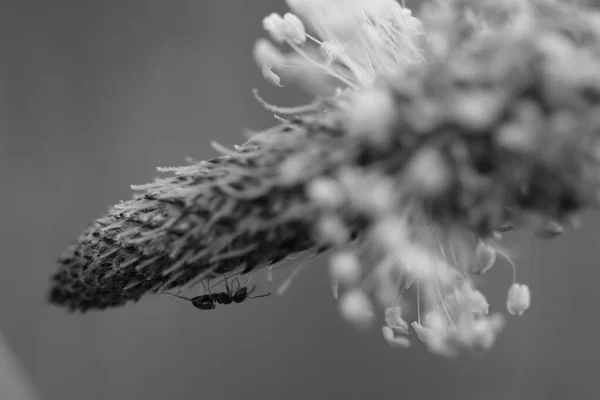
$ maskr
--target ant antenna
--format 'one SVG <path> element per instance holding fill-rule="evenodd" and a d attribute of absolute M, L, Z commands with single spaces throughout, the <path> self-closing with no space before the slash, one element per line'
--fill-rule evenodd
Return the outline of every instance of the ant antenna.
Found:
<path fill-rule="evenodd" d="M 232 292 L 231 291 L 227 280 L 227 276 L 225 274 L 224 279 L 225 287 L 228 294 Z"/>
<path fill-rule="evenodd" d="M 270 295 L 271 295 L 271 293 L 267 293 L 265 294 L 253 296 L 248 296 L 246 297 L 250 299 L 266 297 Z"/>
<path fill-rule="evenodd" d="M 272 293 L 269 293 L 261 295 L 251 296 L 251 295 L 256 289 L 256 285 L 254 285 L 250 290 L 248 293 L 248 294 L 247 298 L 254 299 L 252 298 L 257 298 L 266 297 L 270 295 Z"/>
<path fill-rule="evenodd" d="M 253 276 L 252 274 L 244 283 L 242 286 L 239 281 L 239 277 L 236 277 L 237 281 L 238 279 L 238 283 L 239 287 L 238 290 L 242 287 L 246 287 L 251 283 Z"/>
<path fill-rule="evenodd" d="M 164 294 L 168 294 L 172 296 L 177 298 L 186 300 L 191 301 L 192 301 L 191 299 L 183 296 L 178 295 L 173 293 L 167 292 L 161 292 Z"/>
<path fill-rule="evenodd" d="M 248 278 L 245 284 L 247 287 L 248 283 L 249 285 L 250 283 L 254 277 L 254 276 L 252 273 Z"/>

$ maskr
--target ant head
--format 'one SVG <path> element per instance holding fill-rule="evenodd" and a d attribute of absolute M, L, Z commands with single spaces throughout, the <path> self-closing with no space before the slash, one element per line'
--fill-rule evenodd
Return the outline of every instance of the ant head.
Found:
<path fill-rule="evenodd" d="M 231 299 L 236 303 L 240 303 L 244 301 L 248 296 L 248 288 L 246 287 L 240 287 L 236 292 L 232 294 Z"/>

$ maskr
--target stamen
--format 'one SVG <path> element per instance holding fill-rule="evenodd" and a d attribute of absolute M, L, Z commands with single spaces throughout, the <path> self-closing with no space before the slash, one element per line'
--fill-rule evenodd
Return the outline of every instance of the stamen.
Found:
<path fill-rule="evenodd" d="M 521 316 L 530 306 L 531 300 L 531 296 L 529 288 L 527 285 L 514 283 L 512 284 L 508 292 L 507 299 L 507 309 L 511 315 L 516 315 Z"/>
<path fill-rule="evenodd" d="M 324 71 L 331 76 L 339 80 L 345 84 L 349 87 L 355 90 L 359 88 L 353 83 L 333 70 L 319 63 L 311 57 L 304 51 L 296 45 L 292 43 L 288 43 L 296 52 L 312 64 L 318 68 Z"/>
<path fill-rule="evenodd" d="M 410 346 L 410 341 L 407 337 L 403 336 L 397 336 L 393 329 L 388 326 L 383 326 L 382 331 L 384 338 L 392 347 L 399 348 L 406 348 Z"/>
<path fill-rule="evenodd" d="M 319 99 L 317 99 L 311 103 L 306 105 L 293 107 L 282 107 L 271 104 L 265 101 L 258 93 L 258 89 L 253 89 L 253 94 L 256 100 L 268 111 L 272 112 L 286 115 L 306 113 L 313 112 L 317 111 L 319 106 L 323 102 Z"/>
<path fill-rule="evenodd" d="M 417 321 L 420 325 L 421 321 L 421 317 L 420 300 L 420 286 L 417 282 L 417 289 L 416 287 L 417 295 Z"/>
<path fill-rule="evenodd" d="M 286 279 L 280 286 L 277 290 L 277 295 L 282 295 L 288 290 L 292 283 L 308 264 L 306 263 L 302 263 L 294 268 L 294 270 L 290 273 Z"/>

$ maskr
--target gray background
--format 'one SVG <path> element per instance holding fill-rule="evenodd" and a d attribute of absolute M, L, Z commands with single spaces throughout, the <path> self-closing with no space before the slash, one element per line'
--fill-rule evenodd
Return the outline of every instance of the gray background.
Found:
<path fill-rule="evenodd" d="M 205 312 L 163 296 L 149 297 L 135 306 L 82 316 L 72 315 L 44 303 L 53 261 L 92 219 L 103 214 L 109 205 L 130 196 L 129 184 L 150 182 L 157 166 L 182 164 L 185 156 L 204 158 L 216 154 L 208 145 L 212 139 L 228 145 L 241 142 L 244 128 L 261 129 L 274 123 L 273 118 L 252 100 L 251 89 L 257 86 L 265 97 L 285 106 L 305 99 L 292 89 L 277 90 L 264 83 L 250 56 L 254 40 L 262 35 L 261 18 L 270 12 L 287 10 L 282 0 L 0 0 L 0 253 L 0 325 L 43 398 L 60 400 L 251 399 L 362 399 L 366 398 L 457 399 L 594 399 L 598 397 L 600 349 L 597 315 L 598 255 L 596 217 L 584 218 L 585 227 L 549 244 L 536 241 L 525 235 L 508 239 L 517 251 L 520 277 L 533 288 L 533 305 L 524 318 L 513 318 L 491 354 L 449 361 L 426 354 L 419 346 L 407 351 L 390 350 L 377 330 L 359 333 L 339 318 L 321 260 L 303 272 L 287 294 Z M 504 293 L 510 281 L 510 268 L 503 262 L 491 271 L 486 289 L 494 308 L 504 308 Z M 276 287 L 263 282 L 264 291 Z"/>

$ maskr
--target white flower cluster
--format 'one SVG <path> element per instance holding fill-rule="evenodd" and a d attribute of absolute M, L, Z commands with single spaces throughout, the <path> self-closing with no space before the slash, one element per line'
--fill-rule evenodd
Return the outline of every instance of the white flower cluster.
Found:
<path fill-rule="evenodd" d="M 500 247 L 492 241 L 482 241 L 470 232 L 458 227 L 432 224 L 419 210 L 418 205 L 405 204 L 400 214 L 397 208 L 393 183 L 365 174 L 347 171 L 337 179 L 320 178 L 309 184 L 308 193 L 312 200 L 324 210 L 319 227 L 321 235 L 331 243 L 339 245 L 347 242 L 347 233 L 340 235 L 347 228 L 336 212 L 343 207 L 369 212 L 376 223 L 354 246 L 344 246 L 330 257 L 330 272 L 334 296 L 338 298 L 340 311 L 343 317 L 359 327 L 369 326 L 377 320 L 377 308 L 384 309 L 385 321 L 382 331 L 385 339 L 394 347 L 406 347 L 410 345 L 411 326 L 418 338 L 433 352 L 447 356 L 457 355 L 461 350 L 490 350 L 504 324 L 504 317 L 498 313 L 489 313 L 490 307 L 486 298 L 475 286 L 475 277 L 485 274 L 492 268 L 499 256 L 504 257 L 512 269 L 513 283 L 508 290 L 506 307 L 511 315 L 522 315 L 530 306 L 530 292 L 527 286 L 516 282 L 516 267 Z"/>
<path fill-rule="evenodd" d="M 456 355 L 461 349 L 486 350 L 491 348 L 505 320 L 499 313 L 489 314 L 489 305 L 484 295 L 475 288 L 474 276 L 487 273 L 500 254 L 513 266 L 513 283 L 509 291 L 506 305 L 511 315 L 521 315 L 530 305 L 530 293 L 527 286 L 516 283 L 515 266 L 495 242 L 482 240 L 464 228 L 435 224 L 425 216 L 418 202 L 404 201 L 398 211 L 399 193 L 419 193 L 432 194 L 444 190 L 449 181 L 448 167 L 436 151 L 426 149 L 413 156 L 405 168 L 406 174 L 397 182 L 379 175 L 372 176 L 362 171 L 341 169 L 336 177 L 316 179 L 308 185 L 308 196 L 322 211 L 316 226 L 321 239 L 341 249 L 329 261 L 334 296 L 338 298 L 341 315 L 358 326 L 368 326 L 376 320 L 378 307 L 384 311 L 383 337 L 394 347 L 410 346 L 411 327 L 415 334 L 431 351 L 448 356 Z M 330 86 L 331 90 L 350 89 L 348 96 L 336 102 L 338 108 L 344 112 L 345 132 L 365 136 L 374 144 L 386 145 L 390 122 L 394 120 L 395 104 L 385 85 L 376 84 L 379 78 L 401 78 L 406 69 L 424 61 L 422 49 L 424 34 L 421 22 L 395 0 L 286 0 L 294 14 L 271 14 L 263 20 L 263 25 L 274 43 L 291 47 L 295 52 L 286 55 L 268 40 L 257 41 L 254 54 L 265 78 L 274 85 L 281 86 L 280 75 L 299 79 L 305 88 Z M 351 234 L 339 211 L 346 207 L 369 216 L 372 226 L 359 240 L 356 248 L 346 246 Z M 480 98 L 465 110 L 466 117 L 478 116 Z M 471 118 L 474 124 L 481 123 L 480 118 Z"/>
<path fill-rule="evenodd" d="M 419 44 L 423 33 L 421 22 L 411 15 L 411 11 L 393 0 L 287 0 L 288 5 L 295 13 L 287 13 L 283 16 L 274 13 L 263 19 L 263 26 L 276 44 L 288 44 L 295 52 L 288 54 L 284 53 L 267 40 L 258 40 L 254 50 L 255 58 L 267 80 L 277 86 L 281 86 L 281 75 L 300 78 L 305 87 L 326 82 L 335 89 L 339 87 L 356 89 L 374 83 L 379 77 L 400 74 L 407 67 L 423 61 L 424 57 Z M 332 77 L 336 82 L 326 81 Z"/>

